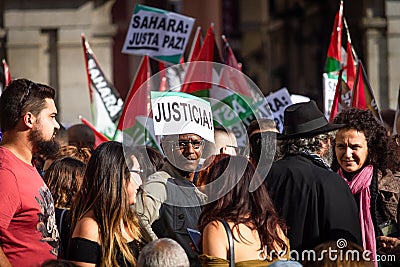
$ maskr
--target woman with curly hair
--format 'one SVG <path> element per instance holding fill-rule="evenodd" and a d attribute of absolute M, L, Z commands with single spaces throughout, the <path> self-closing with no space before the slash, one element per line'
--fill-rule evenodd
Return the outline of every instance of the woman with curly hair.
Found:
<path fill-rule="evenodd" d="M 136 195 L 142 180 L 139 175 L 142 171 L 137 160 L 133 155 L 125 160 L 122 143 L 111 141 L 102 144 L 94 151 L 88 163 L 82 185 L 72 205 L 72 220 L 71 227 L 72 237 L 69 243 L 67 258 L 79 266 L 136 266 L 138 255 L 143 243 L 136 213 L 129 207 L 136 202 Z"/>
<path fill-rule="evenodd" d="M 86 163 L 74 158 L 68 157 L 64 157 L 55 160 L 46 171 L 43 179 L 49 188 L 54 200 L 56 221 L 61 241 L 58 253 L 58 258 L 65 258 L 65 249 L 67 248 L 70 232 L 69 223 L 70 209 L 72 202 L 82 183 L 86 165 Z"/>
<path fill-rule="evenodd" d="M 52 163 L 57 159 L 65 157 L 70 157 L 81 161 L 87 164 L 89 160 L 91 155 L 91 151 L 87 148 L 79 148 L 75 146 L 69 145 L 65 146 L 62 146 L 57 152 L 57 153 L 50 155 L 47 156 L 43 166 L 43 171 L 44 175 L 45 173 Z"/>
<path fill-rule="evenodd" d="M 335 153 L 337 162 L 340 166 L 338 172 L 348 184 L 358 204 L 362 235 L 364 249 L 372 252 L 372 259 L 376 260 L 376 238 L 379 236 L 392 234 L 387 229 L 394 229 L 399 198 L 400 178 L 392 173 L 388 168 L 388 139 L 385 128 L 373 115 L 370 110 L 362 110 L 354 108 L 344 109 L 334 120 L 334 123 L 341 124 L 346 124 L 344 128 L 337 130 L 335 142 Z"/>
<path fill-rule="evenodd" d="M 209 165 L 207 183 L 205 190 L 209 198 L 215 200 L 205 205 L 199 219 L 199 229 L 202 235 L 202 254 L 199 258 L 204 266 L 228 266 L 229 262 L 228 252 L 229 248 L 227 235 L 221 220 L 226 221 L 233 234 L 234 259 L 236 266 L 266 266 L 274 261 L 285 258 L 289 258 L 289 242 L 284 233 L 286 227 L 275 211 L 264 182 L 255 190 L 250 192 L 249 187 L 252 180 L 260 180 L 252 164 L 244 156 L 225 156 L 218 159 L 218 163 Z M 215 194 L 222 194 L 217 198 Z"/>

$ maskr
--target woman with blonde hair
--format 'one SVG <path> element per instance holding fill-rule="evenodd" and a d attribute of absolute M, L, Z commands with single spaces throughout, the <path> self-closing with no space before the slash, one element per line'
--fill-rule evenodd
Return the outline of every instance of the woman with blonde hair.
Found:
<path fill-rule="evenodd" d="M 127 157 L 128 165 L 125 160 L 122 143 L 111 141 L 102 144 L 94 151 L 88 163 L 83 182 L 80 190 L 72 206 L 72 222 L 71 226 L 72 234 L 66 259 L 73 261 L 77 266 L 136 266 L 138 255 L 143 243 L 136 214 L 129 206 L 136 202 L 136 194 L 142 182 L 139 175 L 142 171 L 135 157 Z"/>

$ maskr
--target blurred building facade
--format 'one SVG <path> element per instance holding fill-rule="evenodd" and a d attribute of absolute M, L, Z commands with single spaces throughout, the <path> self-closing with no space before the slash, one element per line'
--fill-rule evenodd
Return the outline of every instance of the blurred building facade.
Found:
<path fill-rule="evenodd" d="M 286 86 L 291 93 L 306 95 L 315 100 L 322 106 L 322 74 L 334 18 L 339 6 L 339 1 L 293 0 L 146 0 L 139 1 L 125 0 L 32 0 L 1 0 L 0 5 L 0 58 L 5 58 L 9 64 L 11 73 L 14 78 L 23 77 L 52 85 L 57 89 L 60 121 L 67 125 L 78 122 L 78 114 L 90 119 L 89 95 L 80 35 L 84 33 L 104 71 L 124 98 L 127 94 L 141 57 L 121 53 L 122 48 L 130 19 L 136 4 L 142 4 L 182 13 L 196 19 L 195 26 L 201 26 L 204 35 L 210 23 L 214 22 L 217 39 L 222 34 L 226 35 L 238 58 L 243 64 L 243 70 L 259 87 L 266 94 Z M 344 14 L 348 23 L 354 47 L 365 67 L 380 108 L 396 108 L 400 78 L 400 1 L 390 0 L 359 0 L 344 2 Z"/>

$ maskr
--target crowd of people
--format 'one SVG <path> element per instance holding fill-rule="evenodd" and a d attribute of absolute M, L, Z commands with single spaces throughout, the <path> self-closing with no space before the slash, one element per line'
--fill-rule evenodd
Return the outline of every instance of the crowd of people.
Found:
<path fill-rule="evenodd" d="M 256 119 L 247 127 L 248 143 L 246 149 L 239 150 L 234 133 L 222 127 L 215 127 L 214 136 L 215 143 L 208 142 L 196 132 L 165 135 L 160 139 L 161 152 L 151 147 L 139 146 L 133 147 L 114 141 L 105 142 L 95 148 L 95 136 L 87 126 L 80 124 L 65 129 L 56 121 L 55 89 L 23 78 L 11 81 L 0 97 L 0 123 L 2 135 L 0 146 L 0 266 L 137 266 L 141 267 L 252 266 L 398 266 L 400 261 L 400 172 L 398 135 L 390 136 L 384 125 L 370 111 L 351 108 L 341 111 L 330 124 L 314 101 L 294 104 L 285 109 L 283 133 L 279 133 L 272 119 Z"/>

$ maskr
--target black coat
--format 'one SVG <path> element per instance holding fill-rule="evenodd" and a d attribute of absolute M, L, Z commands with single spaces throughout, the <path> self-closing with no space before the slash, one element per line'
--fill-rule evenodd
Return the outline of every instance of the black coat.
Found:
<path fill-rule="evenodd" d="M 288 227 L 288 237 L 291 245 L 291 249 L 299 252 L 307 249 L 311 249 L 321 243 L 331 240 L 336 240 L 340 238 L 355 242 L 362 246 L 360 225 L 357 205 L 351 192 L 348 186 L 340 176 L 317 162 L 313 159 L 300 155 L 291 155 L 279 160 L 273 164 L 266 180 L 268 190 L 277 210 L 281 217 L 285 220 Z"/>

